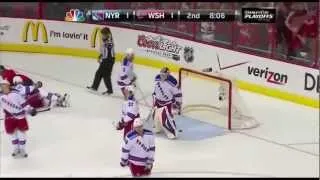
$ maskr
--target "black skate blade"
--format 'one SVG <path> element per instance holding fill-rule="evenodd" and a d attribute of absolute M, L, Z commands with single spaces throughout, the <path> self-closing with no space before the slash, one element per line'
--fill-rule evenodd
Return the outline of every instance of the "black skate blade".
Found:
<path fill-rule="evenodd" d="M 17 158 L 19 154 L 15 154 L 13 153 L 10 155 L 14 158 Z"/>
<path fill-rule="evenodd" d="M 109 95 L 107 96 L 113 95 L 113 93 L 105 92 L 100 93 L 103 95 Z"/>
<path fill-rule="evenodd" d="M 23 158 L 27 158 L 28 156 L 28 154 L 26 154 L 22 155 Z"/>
<path fill-rule="evenodd" d="M 15 159 L 21 159 L 29 157 L 28 156 L 28 154 L 23 154 L 19 153 L 17 154 L 12 154 L 12 157 Z"/>

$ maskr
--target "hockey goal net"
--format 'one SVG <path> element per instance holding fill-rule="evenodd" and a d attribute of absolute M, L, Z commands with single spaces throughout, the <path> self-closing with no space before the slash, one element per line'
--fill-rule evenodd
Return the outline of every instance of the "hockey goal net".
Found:
<path fill-rule="evenodd" d="M 253 117 L 243 101 L 234 82 L 234 79 L 228 78 L 220 73 L 210 72 L 206 73 L 184 68 L 179 69 L 179 86 L 182 92 L 182 105 L 178 113 L 183 116 L 211 123 L 220 127 L 226 128 L 230 130 L 254 128 L 259 125 L 255 118 Z"/>

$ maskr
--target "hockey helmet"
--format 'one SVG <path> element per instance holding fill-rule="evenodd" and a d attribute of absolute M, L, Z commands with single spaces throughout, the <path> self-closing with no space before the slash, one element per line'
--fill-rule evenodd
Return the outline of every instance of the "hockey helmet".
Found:
<path fill-rule="evenodd" d="M 161 69 L 160 74 L 161 80 L 163 80 L 167 79 L 167 78 L 169 74 L 169 72 L 170 72 L 168 67 L 165 67 Z"/>
<path fill-rule="evenodd" d="M 136 118 L 133 123 L 133 126 L 134 128 L 143 126 L 143 122 L 140 118 Z"/>
<path fill-rule="evenodd" d="M 165 67 L 161 69 L 160 73 L 166 74 L 170 72 L 169 68 L 167 67 Z"/>
<path fill-rule="evenodd" d="M 23 82 L 22 78 L 19 76 L 15 76 L 13 79 L 13 84 L 18 84 Z"/>
<path fill-rule="evenodd" d="M 126 52 L 124 52 L 128 55 L 130 55 L 134 54 L 134 50 L 131 48 L 126 49 Z"/>

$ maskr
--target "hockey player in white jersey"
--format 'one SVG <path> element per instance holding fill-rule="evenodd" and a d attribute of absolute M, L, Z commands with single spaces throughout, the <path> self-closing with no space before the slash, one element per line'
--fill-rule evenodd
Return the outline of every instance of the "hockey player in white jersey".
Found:
<path fill-rule="evenodd" d="M 154 136 L 152 132 L 143 128 L 143 121 L 139 118 L 135 118 L 133 125 L 134 129 L 127 134 L 124 140 L 122 147 L 122 152 L 120 164 L 122 167 L 129 166 L 132 176 L 136 177 L 140 176 L 149 176 L 153 167 L 155 150 L 155 140 Z"/>
<path fill-rule="evenodd" d="M 137 78 L 135 73 L 134 72 L 133 64 L 134 56 L 134 52 L 132 48 L 128 48 L 126 51 L 126 55 L 122 62 L 121 63 L 120 71 L 118 77 L 118 82 L 117 80 L 118 85 L 120 88 L 124 97 L 126 96 L 126 89 L 125 87 L 127 86 L 134 85 L 135 82 Z"/>
<path fill-rule="evenodd" d="M 140 118 L 139 107 L 137 100 L 135 99 L 134 92 L 134 87 L 132 86 L 126 86 L 125 89 L 126 89 L 125 93 L 125 97 L 126 99 L 122 106 L 122 116 L 120 121 L 118 123 L 117 121 L 116 128 L 117 130 L 121 130 L 124 129 L 124 132 L 123 137 L 125 137 L 127 133 L 133 129 L 133 123 L 136 118 Z"/>
<path fill-rule="evenodd" d="M 68 94 L 64 94 L 63 96 L 57 93 L 52 93 L 48 92 L 42 87 L 42 83 L 39 81 L 33 85 L 24 85 L 20 76 L 16 76 L 13 78 L 14 90 L 15 88 L 18 92 L 20 94 L 25 98 L 32 107 L 39 109 L 49 109 L 56 106 L 61 107 L 65 107 L 69 106 L 69 96 Z"/>
<path fill-rule="evenodd" d="M 32 114 L 30 115 L 35 116 L 37 112 L 34 107 L 33 109 L 20 94 L 18 94 L 16 90 L 10 90 L 10 83 L 6 80 L 1 80 L 0 85 L 1 83 L 2 92 L 0 95 L 0 105 L 4 112 L 5 118 L 4 122 L 6 133 L 12 137 L 13 152 L 11 156 L 16 157 L 19 155 L 23 157 L 27 157 L 28 155 L 25 150 L 26 141 L 27 137 L 26 136 L 26 132 L 29 128 L 28 123 L 26 117 L 27 114 Z"/>
<path fill-rule="evenodd" d="M 170 73 L 168 68 L 165 66 L 155 78 L 155 86 L 153 95 L 154 99 L 154 107 L 155 109 L 153 119 L 154 119 L 155 131 L 156 133 L 160 133 L 163 130 L 169 139 L 174 139 L 177 137 L 177 130 L 175 122 L 173 113 L 172 112 L 172 108 L 179 109 L 181 105 L 182 101 L 182 94 L 178 87 L 177 81 Z"/>

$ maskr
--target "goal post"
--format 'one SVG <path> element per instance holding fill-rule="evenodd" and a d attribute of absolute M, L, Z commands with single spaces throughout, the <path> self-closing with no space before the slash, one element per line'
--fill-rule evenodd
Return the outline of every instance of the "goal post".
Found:
<path fill-rule="evenodd" d="M 214 124 L 230 130 L 239 129 L 244 129 L 256 127 L 259 124 L 254 117 L 253 117 L 243 101 L 233 78 L 228 77 L 222 73 L 212 72 L 208 73 L 206 72 L 202 72 L 186 68 L 179 68 L 179 87 L 182 93 L 182 105 L 178 111 L 178 114 L 200 120 L 208 121 Z"/>

